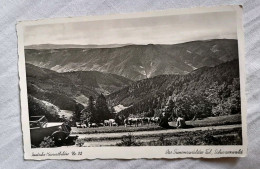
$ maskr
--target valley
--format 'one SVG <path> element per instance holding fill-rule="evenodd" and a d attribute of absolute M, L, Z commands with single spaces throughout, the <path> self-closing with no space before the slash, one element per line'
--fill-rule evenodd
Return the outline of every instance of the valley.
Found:
<path fill-rule="evenodd" d="M 163 128 L 159 127 L 156 123 L 152 126 L 132 127 L 123 127 L 124 119 L 131 117 L 139 118 L 152 117 L 162 118 L 162 113 L 167 116 L 171 126 L 176 126 L 175 122 L 177 117 L 184 117 L 188 125 L 197 129 L 189 129 L 191 134 L 202 129 L 204 134 L 208 132 L 203 130 L 211 126 L 223 126 L 215 128 L 223 131 L 226 125 L 229 131 L 236 133 L 241 123 L 239 72 L 239 66 L 236 40 L 218 39 L 220 40 L 197 41 L 173 45 L 155 45 L 151 44 L 145 45 L 117 45 L 111 48 L 103 47 L 99 48 L 84 46 L 74 46 L 64 49 L 63 46 L 51 45 L 33 46 L 26 48 L 26 69 L 29 111 L 30 115 L 45 115 L 49 121 L 69 120 L 72 126 L 76 126 L 76 122 L 91 119 L 98 124 L 104 123 L 104 118 L 114 118 L 119 127 L 105 127 L 82 129 L 73 128 L 73 134 L 82 134 L 82 140 L 85 133 L 98 132 L 115 134 L 119 132 L 129 131 L 137 134 L 143 131 L 151 132 L 150 136 L 144 137 L 144 144 L 161 144 L 152 142 L 154 138 L 161 137 L 160 133 Z M 111 141 L 115 144 L 119 144 L 122 134 L 115 141 L 109 137 L 104 139 L 104 145 Z M 99 139 L 99 143 L 93 142 L 93 144 L 101 144 Z M 238 125 L 233 128 L 229 125 Z M 174 138 L 169 134 L 169 139 Z"/>

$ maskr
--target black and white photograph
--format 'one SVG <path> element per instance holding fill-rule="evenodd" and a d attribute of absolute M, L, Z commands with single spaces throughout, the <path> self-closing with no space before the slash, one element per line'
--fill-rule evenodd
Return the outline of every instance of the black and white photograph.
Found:
<path fill-rule="evenodd" d="M 227 6 L 225 7 L 214 7 L 152 12 L 137 14 L 127 14 L 98 17 L 86 17 L 29 21 L 21 22 L 17 25 L 19 42 L 19 60 L 22 117 L 25 153 L 29 159 L 68 158 L 74 159 L 89 158 L 152 158 L 201 157 L 244 156 L 246 152 L 246 128 L 243 124 L 246 116 L 245 108 L 243 46 L 243 34 L 241 26 L 240 6 Z M 118 154 L 114 152 L 119 150 L 133 153 Z M 161 152 L 157 156 L 156 151 Z M 51 154 L 52 150 L 56 152 Z"/>

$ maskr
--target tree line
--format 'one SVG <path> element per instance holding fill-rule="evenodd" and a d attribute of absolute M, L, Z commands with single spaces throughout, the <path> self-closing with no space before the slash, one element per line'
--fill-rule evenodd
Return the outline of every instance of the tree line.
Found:
<path fill-rule="evenodd" d="M 101 94 L 97 97 L 96 101 L 93 96 L 91 96 L 89 97 L 87 106 L 81 111 L 75 111 L 73 115 L 73 121 L 89 122 L 94 123 L 103 123 L 104 121 L 114 117 L 113 114 L 113 109 L 108 107 L 108 105 L 105 96 L 102 94 Z"/>
<path fill-rule="evenodd" d="M 134 87 L 122 90 L 112 95 L 111 102 L 120 102 L 118 98 L 122 97 L 121 102 L 130 103 L 132 106 L 119 112 L 118 116 L 127 117 L 133 114 L 139 116 L 149 116 L 147 117 L 160 116 L 163 112 L 173 118 L 181 116 L 188 120 L 202 118 L 212 116 L 220 116 L 241 113 L 240 104 L 240 85 L 238 59 L 212 68 L 202 68 L 187 75 L 182 76 L 170 75 L 172 76 L 165 75 L 137 82 Z M 132 99 L 132 104 L 130 101 L 128 96 L 125 100 L 125 95 L 129 95 Z M 120 94 L 121 91 L 124 94 Z"/>

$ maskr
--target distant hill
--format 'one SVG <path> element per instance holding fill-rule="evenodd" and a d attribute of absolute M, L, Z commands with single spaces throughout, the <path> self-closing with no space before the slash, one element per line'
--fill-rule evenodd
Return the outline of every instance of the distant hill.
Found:
<path fill-rule="evenodd" d="M 58 44 L 40 44 L 38 45 L 33 45 L 25 46 L 25 49 L 59 49 L 76 48 L 109 48 L 120 47 L 128 45 L 131 45 L 129 44 L 122 45 L 120 44 L 101 45 L 96 45 L 92 44 L 88 45 L 83 45 L 67 44 L 62 44 L 64 45 Z"/>
<path fill-rule="evenodd" d="M 68 110 L 75 111 L 84 107 L 87 103 L 89 96 L 96 96 L 101 93 L 108 94 L 128 85 L 133 81 L 116 75 L 106 73 L 96 72 L 74 72 L 58 73 L 54 71 L 38 67 L 27 63 L 26 68 L 27 84 L 28 94 L 40 100 L 46 101 L 54 105 L 63 110 Z"/>
<path fill-rule="evenodd" d="M 240 97 L 239 74 L 239 67 L 238 60 L 233 60 L 214 67 L 204 67 L 196 70 L 186 75 L 162 75 L 151 78 L 138 81 L 130 85 L 107 96 L 108 103 L 112 106 L 122 105 L 129 108 L 122 110 L 120 113 L 127 115 L 132 114 L 140 114 L 144 112 L 160 111 L 166 107 L 170 100 L 173 100 L 173 104 L 177 104 L 178 98 L 184 99 L 181 105 L 182 106 L 188 103 L 188 106 L 192 105 L 196 106 L 199 104 L 203 105 L 207 104 L 210 109 L 209 113 L 213 113 L 210 115 L 219 115 L 240 113 Z M 202 100 L 206 100 L 204 102 L 198 103 Z M 184 101 L 187 96 L 188 100 Z"/>
<path fill-rule="evenodd" d="M 135 81 L 152 77 L 164 74 L 186 74 L 204 66 L 212 67 L 231 60 L 238 58 L 238 47 L 237 40 L 221 39 L 214 39 L 216 40 L 196 41 L 179 44 L 169 45 L 158 45 L 154 44 L 144 45 L 127 45 L 125 46 L 115 45 L 111 47 L 100 46 L 100 48 L 94 45 L 90 46 L 56 45 L 52 45 L 48 44 L 28 47 L 25 51 L 26 62 L 40 67 L 50 69 L 59 72 L 84 71 L 96 71 L 115 74 L 122 76 Z"/>

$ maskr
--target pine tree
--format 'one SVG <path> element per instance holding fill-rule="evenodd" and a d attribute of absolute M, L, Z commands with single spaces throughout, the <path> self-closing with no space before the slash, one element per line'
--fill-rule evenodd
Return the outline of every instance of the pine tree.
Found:
<path fill-rule="evenodd" d="M 80 119 L 81 121 L 85 121 L 86 120 L 88 122 L 96 122 L 96 110 L 94 104 L 94 99 L 91 95 L 89 98 L 87 107 L 81 111 L 80 115 Z"/>
<path fill-rule="evenodd" d="M 111 114 L 108 107 L 105 96 L 102 94 L 100 94 L 96 101 L 96 109 L 97 121 L 99 122 L 103 122 L 103 121 L 108 119 L 111 118 Z"/>
<path fill-rule="evenodd" d="M 165 107 L 166 113 L 169 117 L 171 117 L 175 116 L 173 113 L 174 103 L 172 99 L 170 99 L 167 103 Z"/>
<path fill-rule="evenodd" d="M 80 120 L 81 112 L 83 108 L 83 106 L 78 103 L 76 103 L 75 108 L 75 110 L 73 114 L 73 118 L 72 118 L 74 122 L 79 121 Z"/>

